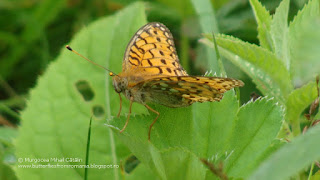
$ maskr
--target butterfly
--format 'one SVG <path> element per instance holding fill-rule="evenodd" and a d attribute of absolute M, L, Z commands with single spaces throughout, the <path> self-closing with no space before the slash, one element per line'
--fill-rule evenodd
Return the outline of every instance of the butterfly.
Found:
<path fill-rule="evenodd" d="M 120 107 L 118 115 L 119 118 L 122 107 L 122 103 L 121 92 L 130 102 L 129 111 L 126 122 L 120 133 L 126 129 L 131 115 L 132 103 L 135 102 L 142 104 L 149 110 L 157 115 L 149 127 L 148 136 L 150 142 L 151 129 L 161 114 L 150 107 L 147 103 L 154 103 L 163 105 L 169 107 L 175 108 L 188 106 L 196 102 L 217 101 L 221 100 L 225 92 L 235 87 L 240 87 L 244 85 L 243 81 L 230 78 L 216 77 L 193 76 L 189 76 L 180 63 L 175 47 L 172 34 L 166 26 L 158 22 L 151 22 L 140 28 L 131 39 L 126 49 L 122 64 L 122 73 L 116 74 L 109 70 L 112 77 L 113 84 L 115 91 L 119 94 L 120 100 Z M 69 50 L 74 51 L 68 45 L 67 47 Z M 89 60 L 90 62 L 95 63 Z"/>

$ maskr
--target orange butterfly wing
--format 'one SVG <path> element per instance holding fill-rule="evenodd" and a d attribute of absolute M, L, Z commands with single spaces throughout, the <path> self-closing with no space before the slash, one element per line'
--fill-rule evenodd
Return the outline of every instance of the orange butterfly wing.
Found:
<path fill-rule="evenodd" d="M 123 62 L 122 72 L 126 74 L 133 75 L 160 76 L 186 76 L 187 74 L 180 64 L 176 51 L 172 35 L 168 28 L 162 24 L 157 22 L 153 22 L 146 25 L 140 28 L 132 38 L 126 49 Z"/>

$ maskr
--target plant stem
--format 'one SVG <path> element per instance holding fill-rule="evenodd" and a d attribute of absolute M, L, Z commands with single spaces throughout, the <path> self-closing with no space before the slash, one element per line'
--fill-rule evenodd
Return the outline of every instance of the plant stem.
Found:
<path fill-rule="evenodd" d="M 308 180 L 311 180 L 313 170 L 314 166 L 315 163 L 313 162 L 311 166 L 308 178 Z"/>
<path fill-rule="evenodd" d="M 295 137 L 301 134 L 300 123 L 299 118 L 298 118 L 291 122 L 293 136 Z"/>

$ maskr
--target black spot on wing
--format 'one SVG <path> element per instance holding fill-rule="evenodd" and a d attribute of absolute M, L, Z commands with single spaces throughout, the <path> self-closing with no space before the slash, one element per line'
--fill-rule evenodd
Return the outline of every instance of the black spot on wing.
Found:
<path fill-rule="evenodd" d="M 152 56 L 153 59 L 155 57 L 151 50 L 148 51 Z"/>
<path fill-rule="evenodd" d="M 178 76 L 179 76 L 179 75 L 177 71 L 178 70 L 174 70 L 175 75 Z"/>
<path fill-rule="evenodd" d="M 157 67 L 159 71 L 159 74 L 162 74 L 163 72 L 161 68 L 162 67 Z"/>
<path fill-rule="evenodd" d="M 150 60 L 151 59 L 147 59 L 148 64 L 151 66 L 153 66 L 153 65 Z"/>
<path fill-rule="evenodd" d="M 136 66 L 139 65 L 140 62 L 138 58 L 134 57 L 133 58 L 130 54 L 129 56 L 130 60 L 129 58 L 129 63 Z M 136 62 L 137 63 L 134 62 L 135 60 Z M 133 60 L 133 61 L 132 62 L 132 60 Z"/>
<path fill-rule="evenodd" d="M 148 45 L 148 43 L 145 38 L 143 38 L 142 39 L 141 34 L 139 34 L 138 38 L 144 41 L 146 45 L 147 43 Z"/>
<path fill-rule="evenodd" d="M 141 56 L 133 50 L 131 49 L 130 51 L 134 54 L 140 58 L 141 58 Z"/>

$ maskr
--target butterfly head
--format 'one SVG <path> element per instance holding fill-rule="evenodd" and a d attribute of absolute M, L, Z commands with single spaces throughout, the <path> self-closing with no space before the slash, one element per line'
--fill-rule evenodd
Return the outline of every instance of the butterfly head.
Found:
<path fill-rule="evenodd" d="M 113 85 L 116 92 L 119 93 L 124 92 L 125 89 L 127 89 L 128 83 L 127 79 L 117 75 L 111 75 L 111 74 L 110 72 L 110 76 L 114 76 L 112 77 L 113 83 Z"/>

